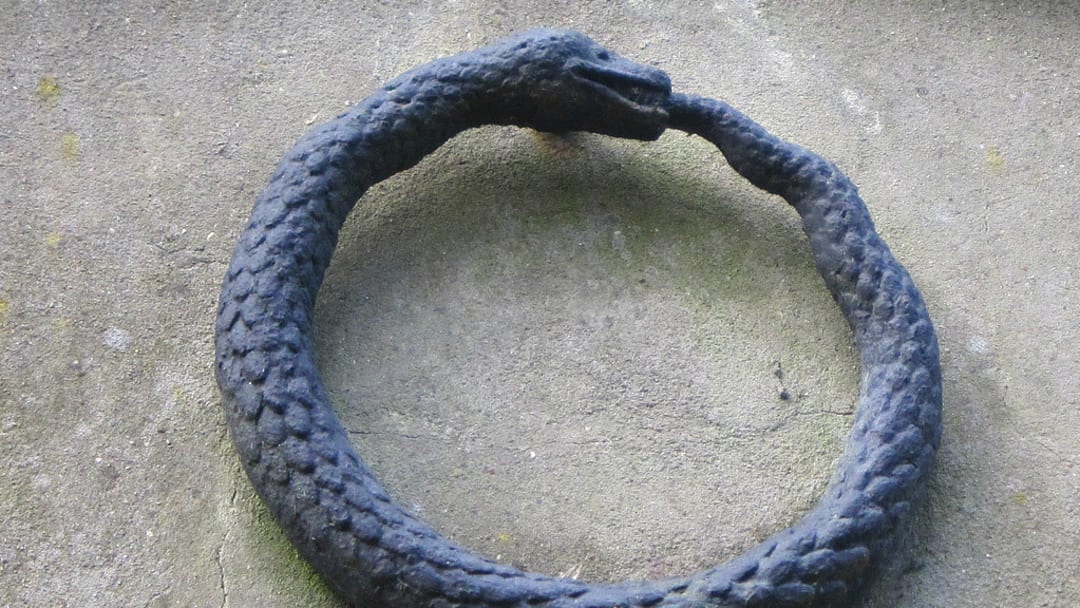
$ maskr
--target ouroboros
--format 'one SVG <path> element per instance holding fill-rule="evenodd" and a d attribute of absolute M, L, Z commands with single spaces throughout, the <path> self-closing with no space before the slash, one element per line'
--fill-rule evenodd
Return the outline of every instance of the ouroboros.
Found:
<path fill-rule="evenodd" d="M 606 608 L 614 607 L 843 606 L 882 557 L 904 516 L 923 489 L 941 436 L 941 379 L 937 341 L 925 306 L 910 277 L 878 236 L 856 188 L 833 164 L 806 149 L 781 141 L 723 102 L 672 93 L 665 73 L 628 61 L 575 32 L 536 29 L 479 50 L 431 62 L 402 75 L 341 116 L 310 131 L 282 160 L 257 202 L 232 258 L 222 289 L 216 329 L 216 370 L 234 443 L 252 483 L 297 548 L 344 600 L 357 606 Z M 820 274 L 854 331 L 863 373 L 853 430 L 831 484 L 817 505 L 794 526 L 778 533 L 728 563 L 683 579 L 596 584 L 523 572 L 455 546 L 393 502 L 355 451 L 333 410 L 314 361 L 311 332 L 315 299 L 345 217 L 368 187 L 411 166 L 461 130 L 486 124 L 518 125 L 551 132 L 586 131 L 651 141 L 671 126 L 714 142 L 737 172 L 762 189 L 783 197 L 799 212 Z"/>

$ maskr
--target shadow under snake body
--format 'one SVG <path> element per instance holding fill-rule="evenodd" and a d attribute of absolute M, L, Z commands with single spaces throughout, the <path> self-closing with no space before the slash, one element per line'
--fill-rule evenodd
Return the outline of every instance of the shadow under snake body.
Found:
<path fill-rule="evenodd" d="M 232 258 L 222 289 L 216 329 L 216 371 L 233 440 L 252 483 L 297 548 L 343 599 L 356 606 L 605 608 L 612 607 L 843 606 L 885 552 L 892 535 L 925 485 L 940 439 L 941 378 L 936 337 L 924 303 L 908 275 L 879 237 L 855 187 L 833 164 L 806 149 L 781 141 L 723 102 L 674 93 L 664 72 L 628 61 L 575 32 L 536 29 L 476 51 L 434 61 L 403 74 L 341 116 L 310 131 L 282 160 L 257 202 Z M 652 141 L 670 126 L 700 136 L 717 145 L 734 169 L 758 187 L 783 197 L 800 214 L 819 272 L 855 333 L 863 374 L 854 427 L 837 470 L 823 498 L 799 522 L 725 564 L 685 578 L 595 584 L 529 573 L 479 556 L 453 544 L 393 502 L 354 449 L 333 410 L 315 364 L 312 341 L 313 305 L 345 217 L 369 186 L 412 166 L 460 131 L 485 124 L 515 125 L 553 132 L 584 131 Z"/>

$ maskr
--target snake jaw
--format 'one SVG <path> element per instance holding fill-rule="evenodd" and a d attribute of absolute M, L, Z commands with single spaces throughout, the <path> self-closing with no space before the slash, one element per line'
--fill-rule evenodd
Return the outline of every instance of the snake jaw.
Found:
<path fill-rule="evenodd" d="M 650 140 L 655 139 L 666 129 L 668 120 L 667 101 L 671 91 L 670 81 L 666 74 L 657 69 L 639 65 L 598 47 L 594 52 L 569 58 L 564 66 L 571 88 L 562 94 L 573 97 L 573 88 L 580 92 L 580 98 L 588 101 L 582 105 L 583 115 L 588 114 L 584 130 L 616 136 Z"/>
<path fill-rule="evenodd" d="M 614 61 L 629 64 L 633 71 L 577 58 L 568 61 L 568 69 L 576 81 L 609 101 L 635 112 L 666 116 L 665 102 L 671 91 L 670 79 L 661 71 L 642 67 L 617 57 Z M 600 59 L 611 59 L 611 55 L 603 50 L 604 55 Z"/>

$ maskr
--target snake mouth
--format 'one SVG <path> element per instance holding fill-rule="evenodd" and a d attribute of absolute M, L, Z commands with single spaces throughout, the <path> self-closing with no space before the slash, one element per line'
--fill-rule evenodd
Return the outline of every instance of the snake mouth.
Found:
<path fill-rule="evenodd" d="M 632 111 L 652 115 L 661 114 L 666 115 L 666 101 L 671 91 L 670 79 L 663 72 L 634 65 L 635 71 L 578 60 L 572 63 L 568 68 L 578 81 L 604 98 Z"/>

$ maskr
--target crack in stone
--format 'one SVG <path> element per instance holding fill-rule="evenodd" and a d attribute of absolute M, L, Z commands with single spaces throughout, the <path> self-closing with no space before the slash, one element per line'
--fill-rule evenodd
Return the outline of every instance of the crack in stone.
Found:
<path fill-rule="evenodd" d="M 222 536 L 222 540 L 215 553 L 216 562 L 218 567 L 219 579 L 219 587 L 221 591 L 222 598 L 218 608 L 227 608 L 228 604 L 228 590 L 223 559 L 224 548 L 228 542 L 229 534 L 229 529 L 227 525 Z M 236 506 L 237 490 L 234 486 L 229 502 L 230 506 Z"/>
<path fill-rule="evenodd" d="M 216 556 L 219 574 L 219 585 L 222 595 L 222 599 L 219 605 L 219 608 L 226 608 L 228 601 L 228 593 L 226 585 L 224 568 L 222 561 L 222 555 L 225 542 L 227 542 L 227 533 L 223 536 L 222 543 L 218 548 L 216 552 Z"/>

